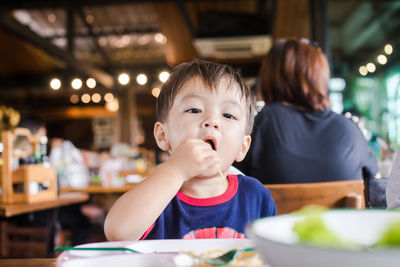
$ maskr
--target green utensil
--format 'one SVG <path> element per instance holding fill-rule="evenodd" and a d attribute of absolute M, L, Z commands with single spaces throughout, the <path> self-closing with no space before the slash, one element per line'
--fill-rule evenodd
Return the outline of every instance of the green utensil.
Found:
<path fill-rule="evenodd" d="M 134 253 L 142 253 L 135 250 L 129 248 L 123 247 L 56 247 L 55 250 L 58 251 L 75 250 L 79 250 L 84 251 L 82 250 L 91 251 L 128 251 Z"/>
<path fill-rule="evenodd" d="M 243 252 L 253 251 L 256 249 L 254 248 L 248 248 L 244 249 L 237 249 L 231 250 L 222 255 L 218 257 L 212 258 L 206 258 L 201 256 L 190 254 L 186 254 L 196 259 L 206 262 L 215 266 L 223 266 L 229 264 L 235 259 L 237 255 Z"/>

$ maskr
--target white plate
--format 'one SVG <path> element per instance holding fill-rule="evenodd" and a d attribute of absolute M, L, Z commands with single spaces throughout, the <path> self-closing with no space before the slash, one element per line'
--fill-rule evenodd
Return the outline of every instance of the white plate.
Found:
<path fill-rule="evenodd" d="M 198 239 L 196 240 L 150 240 L 138 241 L 110 242 L 94 243 L 77 246 L 80 247 L 127 247 L 143 253 L 152 253 L 156 252 L 158 254 L 132 254 L 131 252 L 121 251 L 66 251 L 59 255 L 57 259 L 57 266 L 61 267 L 101 266 L 141 266 L 145 267 L 160 266 L 188 266 L 193 262 L 190 257 L 179 257 L 187 255 L 176 255 L 171 253 L 182 251 L 192 251 L 196 253 L 202 253 L 209 250 L 221 249 L 226 250 L 237 248 L 243 248 L 254 247 L 254 243 L 248 239 Z"/>
<path fill-rule="evenodd" d="M 260 256 L 274 267 L 308 267 L 313 266 L 336 267 L 352 267 L 356 266 L 369 267 L 383 266 L 388 267 L 398 267 L 400 263 L 400 248 L 382 249 L 344 249 L 326 248 L 302 244 L 298 244 L 297 234 L 292 230 L 294 223 L 304 217 L 296 214 L 289 214 L 274 217 L 270 217 L 257 220 L 250 226 L 250 235 L 256 246 Z M 400 219 L 400 212 L 396 211 L 380 210 L 332 210 L 324 213 L 323 218 L 328 227 L 340 237 L 367 246 L 377 242 L 382 234 L 392 221 Z"/>

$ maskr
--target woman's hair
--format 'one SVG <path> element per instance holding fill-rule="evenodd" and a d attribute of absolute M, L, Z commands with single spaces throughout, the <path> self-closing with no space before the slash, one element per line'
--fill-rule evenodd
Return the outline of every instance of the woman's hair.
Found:
<path fill-rule="evenodd" d="M 244 83 L 239 73 L 227 65 L 198 60 L 193 60 L 195 61 L 180 64 L 173 69 L 170 78 L 163 85 L 159 96 L 157 100 L 157 121 L 161 122 L 165 121 L 174 102 L 176 95 L 180 91 L 187 81 L 195 77 L 199 77 L 210 91 L 215 90 L 221 81 L 223 79 L 227 77 L 229 81 L 228 89 L 238 88 L 240 90 L 241 96 L 245 98 L 247 117 L 246 130 L 246 134 L 250 134 L 252 130 L 254 120 L 255 108 L 255 96 L 251 91 Z"/>
<path fill-rule="evenodd" d="M 274 102 L 286 102 L 307 111 L 313 111 L 322 110 L 330 107 L 328 92 L 328 85 L 330 77 L 329 65 L 327 59 L 321 49 L 311 44 L 308 40 L 304 39 L 297 40 L 293 39 L 277 39 L 274 43 L 267 55 L 263 59 L 259 75 L 259 78 L 261 94 L 266 104 Z"/>

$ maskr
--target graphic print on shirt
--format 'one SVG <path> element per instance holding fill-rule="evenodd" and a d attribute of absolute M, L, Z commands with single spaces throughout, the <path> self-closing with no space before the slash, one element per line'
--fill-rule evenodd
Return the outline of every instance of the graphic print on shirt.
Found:
<path fill-rule="evenodd" d="M 184 239 L 206 239 L 213 238 L 228 239 L 232 238 L 241 239 L 246 239 L 245 235 L 231 228 L 227 227 L 212 227 L 210 228 L 206 228 L 194 230 L 186 234 L 181 238 Z"/>

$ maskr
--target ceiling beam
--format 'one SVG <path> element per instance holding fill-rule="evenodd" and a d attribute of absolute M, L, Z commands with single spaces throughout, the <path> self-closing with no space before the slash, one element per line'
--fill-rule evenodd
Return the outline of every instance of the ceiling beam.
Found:
<path fill-rule="evenodd" d="M 139 34 L 158 33 L 161 31 L 157 28 L 158 29 L 152 28 L 148 28 L 144 29 L 125 29 L 122 31 L 112 30 L 114 31 L 96 31 L 95 35 L 98 37 L 119 36 L 135 34 Z M 91 38 L 92 36 L 91 34 L 84 32 L 75 32 L 75 37 L 78 38 Z M 55 34 L 50 36 L 46 37 L 46 39 L 51 40 L 62 38 L 66 38 L 66 34 Z"/>
<path fill-rule="evenodd" d="M 343 25 L 342 30 L 345 42 L 347 44 L 344 48 L 344 54 L 349 55 L 353 54 L 359 48 L 366 43 L 384 28 L 382 25 L 389 22 L 393 15 L 400 10 L 400 2 L 394 2 L 389 5 L 385 6 L 384 10 L 377 10 L 369 1 L 360 5 L 357 11 L 353 12 L 353 15 L 347 19 L 347 20 Z"/>
<path fill-rule="evenodd" d="M 112 71 L 113 67 L 110 57 L 106 51 L 100 46 L 99 41 L 99 37 L 94 32 L 92 25 L 87 22 L 86 19 L 86 15 L 85 15 L 83 10 L 81 8 L 78 10 L 78 14 L 83 24 L 84 24 L 88 31 L 90 36 L 91 36 L 94 44 L 97 50 L 101 55 L 109 71 Z"/>
<path fill-rule="evenodd" d="M 192 37 L 195 35 L 195 31 L 189 15 L 185 5 L 184 4 L 182 0 L 174 0 L 175 4 L 180 12 Z"/>
<path fill-rule="evenodd" d="M 15 9 L 32 9 L 55 8 L 65 8 L 72 5 L 76 7 L 101 6 L 115 5 L 124 4 L 137 4 L 160 3 L 172 2 L 176 0 L 111 0 L 84 0 L 86 1 L 78 0 L 1 0 L 1 6 L 6 8 Z M 185 2 L 196 2 L 199 0 L 185 0 Z M 201 0 L 204 1 L 212 2 L 216 0 Z"/>
<path fill-rule="evenodd" d="M 310 22 L 309 18 L 310 16 L 309 0 L 277 0 L 275 20 L 273 34 L 274 39 L 280 38 L 295 37 L 299 38 L 304 37 L 310 39 L 311 35 L 311 31 Z"/>
<path fill-rule="evenodd" d="M 114 80 L 113 76 L 108 73 L 104 71 L 89 65 L 81 62 L 75 59 L 73 55 L 67 51 L 65 51 L 56 46 L 52 44 L 46 39 L 40 36 L 34 32 L 27 26 L 23 25 L 16 20 L 10 13 L 4 10 L 0 10 L 0 27 L 16 36 L 21 39 L 39 48 L 44 51 L 52 57 L 57 60 L 63 62 L 71 69 L 77 72 L 78 74 L 89 77 L 93 77 L 98 83 L 100 85 L 106 88 L 111 89 L 114 84 Z"/>
<path fill-rule="evenodd" d="M 184 19 L 175 4 L 171 2 L 156 4 L 155 6 L 155 10 L 159 18 L 160 26 L 162 33 L 166 36 L 167 40 L 165 47 L 166 59 L 168 64 L 172 66 L 195 59 L 195 58 L 199 58 L 199 55 L 193 44 L 192 39 L 192 35 L 185 22 Z"/>
<path fill-rule="evenodd" d="M 41 116 L 47 120 L 62 119 L 87 119 L 96 118 L 115 117 L 118 113 L 107 110 L 104 106 L 88 106 L 86 107 L 68 107 L 60 108 L 42 109 L 37 111 Z"/>
<path fill-rule="evenodd" d="M 74 18 L 75 20 L 74 12 L 75 14 L 75 8 L 71 7 L 70 7 L 65 11 L 66 15 L 67 25 L 66 29 L 67 43 L 67 48 L 70 54 L 73 55 L 74 50 L 75 46 L 74 47 L 75 35 L 75 23 Z"/>
<path fill-rule="evenodd" d="M 5 0 L 0 3 L 4 7 L 12 9 L 32 9 L 55 8 L 64 8 L 68 7 L 72 5 L 76 7 L 91 6 L 101 6 L 121 4 L 133 4 L 146 3 L 151 2 L 147 0 L 112 0 L 114 1 L 106 0 L 84 0 L 86 1 L 78 0 L 56 0 L 58 1 L 50 0 Z M 164 2 L 166 1 L 160 0 L 150 0 L 153 2 Z"/>

